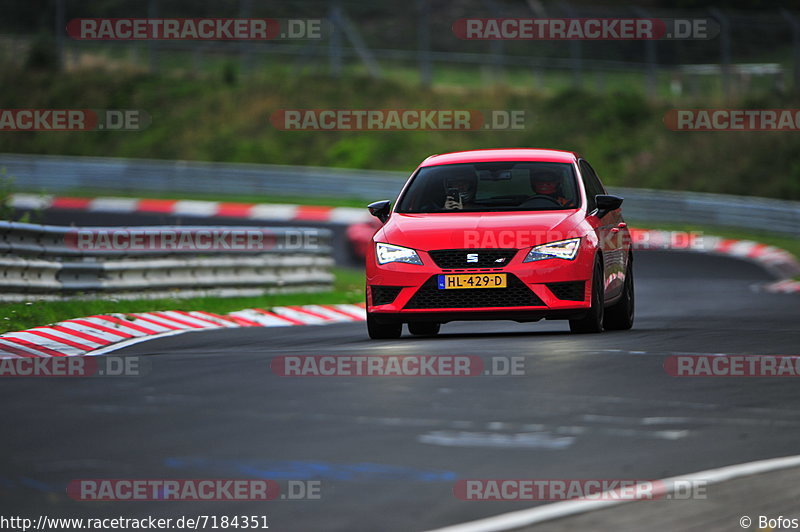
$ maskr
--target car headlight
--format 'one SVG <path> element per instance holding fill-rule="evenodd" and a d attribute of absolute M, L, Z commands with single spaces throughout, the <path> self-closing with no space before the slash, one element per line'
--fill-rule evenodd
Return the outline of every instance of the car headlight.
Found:
<path fill-rule="evenodd" d="M 412 249 L 384 243 L 377 243 L 376 248 L 376 254 L 378 263 L 382 265 L 393 262 L 398 262 L 421 265 L 423 264 L 417 252 Z"/>
<path fill-rule="evenodd" d="M 530 262 L 553 258 L 558 258 L 568 260 L 573 260 L 577 254 L 580 244 L 581 238 L 575 238 L 566 240 L 548 243 L 533 247 L 522 262 Z"/>

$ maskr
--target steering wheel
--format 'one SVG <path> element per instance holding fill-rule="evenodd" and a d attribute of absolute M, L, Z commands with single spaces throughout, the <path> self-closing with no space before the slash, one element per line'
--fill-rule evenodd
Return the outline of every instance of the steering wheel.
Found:
<path fill-rule="evenodd" d="M 560 207 L 563 206 L 559 202 L 559 201 L 552 197 L 547 195 L 542 195 L 538 194 L 530 197 L 522 204 L 526 204 L 534 200 L 539 199 L 544 199 L 548 200 L 557 205 Z"/>

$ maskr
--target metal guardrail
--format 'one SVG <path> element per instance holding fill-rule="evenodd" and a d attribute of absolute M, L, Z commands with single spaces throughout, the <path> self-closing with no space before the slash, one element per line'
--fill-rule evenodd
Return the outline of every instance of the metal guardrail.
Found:
<path fill-rule="evenodd" d="M 800 228 L 800 202 L 754 197 L 691 192 L 614 187 L 610 187 L 612 193 L 616 193 L 625 198 L 623 208 L 626 218 L 636 222 L 661 222 L 724 226 L 789 234 L 796 237 Z"/>
<path fill-rule="evenodd" d="M 45 190 L 50 193 L 80 189 L 134 193 L 200 193 L 212 195 L 219 194 L 221 187 L 227 195 L 285 195 L 319 197 L 353 197 L 370 199 L 396 196 L 408 175 L 403 173 L 314 167 L 298 167 L 275 165 L 237 164 L 182 161 L 136 160 L 109 158 L 0 154 L 0 167 L 13 177 L 17 187 L 29 191 Z"/>
<path fill-rule="evenodd" d="M 372 171 L 315 167 L 144 160 L 79 157 L 0 154 L 0 168 L 15 178 L 17 187 L 29 191 L 64 192 L 77 189 L 134 193 L 199 193 L 218 194 L 222 185 L 226 194 L 247 195 L 270 194 L 315 197 L 348 197 L 363 198 L 365 202 L 396 197 L 409 174 L 401 172 Z M 787 201 L 763 198 L 689 192 L 610 187 L 612 191 L 626 198 L 624 209 L 627 217 L 634 222 L 662 222 L 708 224 L 777 232 L 795 235 L 800 227 L 800 202 Z"/>
<path fill-rule="evenodd" d="M 132 298 L 174 297 L 262 295 L 268 293 L 309 292 L 329 290 L 333 281 L 330 230 L 315 228 L 255 228 L 270 237 L 268 244 L 250 249 L 148 249 L 131 251 L 130 246 L 113 249 L 92 249 L 76 245 L 76 235 L 82 232 L 89 234 L 145 231 L 149 233 L 200 231 L 241 231 L 242 228 L 211 227 L 77 228 L 29 224 L 0 221 L 0 300 L 9 301 L 40 299 L 111 297 Z"/>

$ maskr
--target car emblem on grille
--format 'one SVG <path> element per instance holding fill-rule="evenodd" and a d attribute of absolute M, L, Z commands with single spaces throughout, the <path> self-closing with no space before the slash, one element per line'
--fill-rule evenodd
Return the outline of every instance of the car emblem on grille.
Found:
<path fill-rule="evenodd" d="M 478 254 L 467 254 L 466 257 L 466 262 L 469 263 L 478 263 L 479 259 Z"/>
<path fill-rule="evenodd" d="M 506 258 L 502 257 L 497 259 L 493 262 L 497 263 L 501 263 L 505 261 L 505 259 Z"/>

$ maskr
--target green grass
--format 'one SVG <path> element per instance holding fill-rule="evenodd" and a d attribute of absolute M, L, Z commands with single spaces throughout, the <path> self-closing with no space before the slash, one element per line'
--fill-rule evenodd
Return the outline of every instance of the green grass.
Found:
<path fill-rule="evenodd" d="M 305 294 L 288 294 L 268 295 L 257 297 L 237 297 L 229 298 L 209 297 L 185 299 L 131 300 L 117 301 L 110 299 L 79 301 L 44 301 L 24 303 L 12 303 L 0 304 L 0 333 L 23 330 L 28 328 L 50 324 L 69 319 L 98 314 L 121 312 L 125 313 L 164 310 L 181 310 L 186 311 L 201 310 L 222 314 L 248 308 L 268 308 L 276 306 L 312 304 L 357 303 L 364 301 L 364 273 L 360 271 L 340 268 L 334 268 L 335 280 L 333 290 L 329 292 Z"/>

